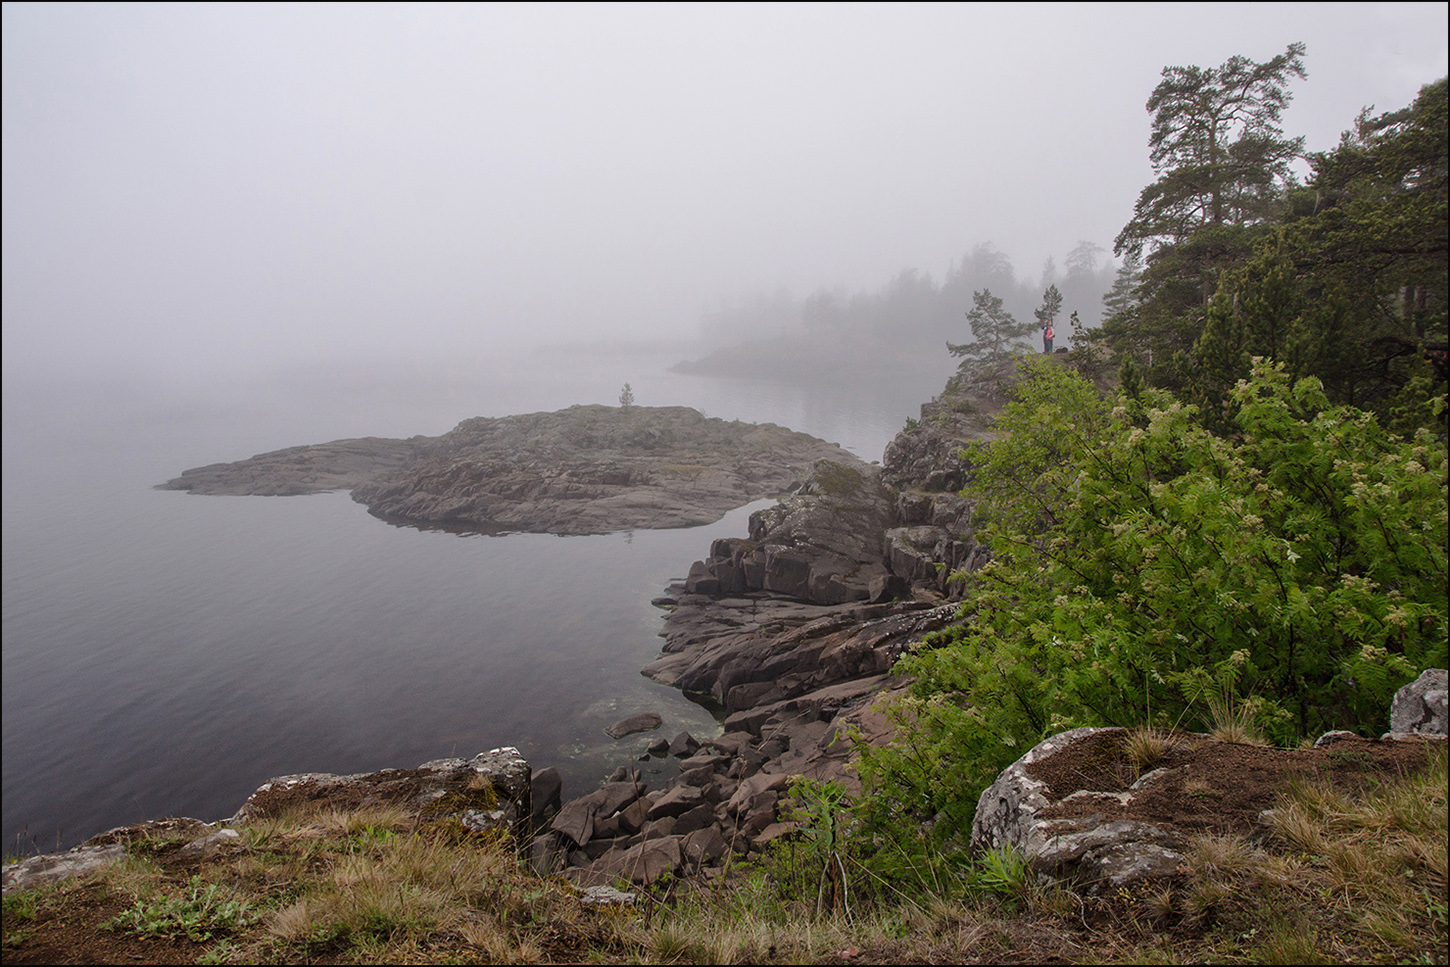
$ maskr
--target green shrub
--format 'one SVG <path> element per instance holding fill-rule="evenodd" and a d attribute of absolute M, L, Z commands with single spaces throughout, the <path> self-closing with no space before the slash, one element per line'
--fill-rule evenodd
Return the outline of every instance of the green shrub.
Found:
<path fill-rule="evenodd" d="M 1369 413 L 1328 405 L 1315 378 L 1291 385 L 1281 368 L 1261 361 L 1232 394 L 1237 408 L 1232 436 L 1217 437 L 1202 426 L 1195 410 L 1154 389 L 1112 403 L 1067 369 L 1027 360 L 1025 377 L 998 422 L 1001 441 L 970 447 L 976 477 L 972 488 L 995 559 L 976 574 L 957 623 L 926 638 L 898 667 L 914 678 L 909 697 L 896 709 L 901 737 L 888 750 L 862 750 L 862 773 L 873 796 L 862 811 L 871 836 L 907 847 L 920 829 L 917 857 L 963 849 L 979 793 L 999 771 L 1045 736 L 1075 726 L 1179 725 L 1207 731 L 1220 701 L 1202 701 L 1205 683 L 1229 689 L 1270 739 L 1289 743 L 1334 727 L 1372 734 L 1385 730 L 1393 691 L 1426 668 L 1446 665 L 1447 573 L 1446 441 L 1423 429 L 1409 442 L 1386 432 Z"/>

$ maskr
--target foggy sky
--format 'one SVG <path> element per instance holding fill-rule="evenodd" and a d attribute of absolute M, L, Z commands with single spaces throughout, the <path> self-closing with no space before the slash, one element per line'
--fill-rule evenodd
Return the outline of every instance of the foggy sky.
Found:
<path fill-rule="evenodd" d="M 1261 62 L 1304 40 L 1309 79 L 1293 82 L 1285 133 L 1306 136 L 1310 150 L 1330 149 L 1363 106 L 1398 109 L 1447 70 L 1446 4 L 707 6 L 58 6 L 3 5 L 3 360 L 6 379 L 22 374 L 235 374 L 303 362 L 484 357 L 502 342 L 695 336 L 702 315 L 726 301 L 783 288 L 800 297 L 825 286 L 874 291 L 905 267 L 941 276 L 973 245 L 990 240 L 1028 277 L 1084 239 L 1109 247 L 1150 178 L 1146 101 L 1166 65 L 1216 66 L 1237 53 Z"/>

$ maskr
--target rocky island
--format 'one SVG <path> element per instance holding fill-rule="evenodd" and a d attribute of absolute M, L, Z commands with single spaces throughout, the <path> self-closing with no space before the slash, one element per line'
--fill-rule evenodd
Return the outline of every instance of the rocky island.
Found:
<path fill-rule="evenodd" d="M 298 495 L 346 489 L 376 517 L 398 524 L 475 533 L 531 532 L 576 535 L 609 533 L 622 530 L 684 527 L 708 523 L 753 500 L 786 494 L 798 488 L 820 459 L 861 474 L 868 466 L 841 447 L 779 426 L 708 418 L 690 407 L 574 406 L 556 412 L 468 419 L 440 437 L 362 438 L 277 450 L 240 461 L 192 468 L 159 488 L 209 495 Z"/>

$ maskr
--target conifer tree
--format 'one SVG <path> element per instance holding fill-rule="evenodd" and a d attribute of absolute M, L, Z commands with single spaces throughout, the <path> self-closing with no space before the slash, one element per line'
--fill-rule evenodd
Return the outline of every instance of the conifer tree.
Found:
<path fill-rule="evenodd" d="M 993 296 L 989 288 L 973 292 L 974 308 L 966 314 L 975 342 L 962 344 L 947 343 L 951 355 L 963 358 L 962 366 L 989 359 L 994 365 L 1008 354 L 1011 344 L 1030 332 L 1030 324 L 1019 323 L 1003 306 L 1003 299 Z"/>

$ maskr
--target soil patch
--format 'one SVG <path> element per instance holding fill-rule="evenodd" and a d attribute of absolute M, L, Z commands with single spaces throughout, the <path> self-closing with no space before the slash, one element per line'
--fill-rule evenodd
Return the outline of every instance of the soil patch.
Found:
<path fill-rule="evenodd" d="M 1103 796 L 1056 803 L 1042 812 L 1042 818 L 1082 818 L 1100 814 L 1104 822 L 1125 819 L 1175 827 L 1186 832 L 1250 834 L 1258 825 L 1260 813 L 1274 807 L 1277 797 L 1297 782 L 1327 782 L 1340 792 L 1355 793 L 1424 769 L 1433 740 L 1389 740 L 1345 738 L 1324 748 L 1292 750 L 1215 741 L 1204 735 L 1173 733 L 1163 757 L 1140 775 L 1126 750 L 1127 732 L 1103 732 L 1083 740 L 1026 768 L 1031 776 L 1046 783 L 1050 800 L 1061 800 L 1080 790 L 1110 793 L 1126 792 L 1137 780 L 1148 780 L 1123 804 Z"/>

